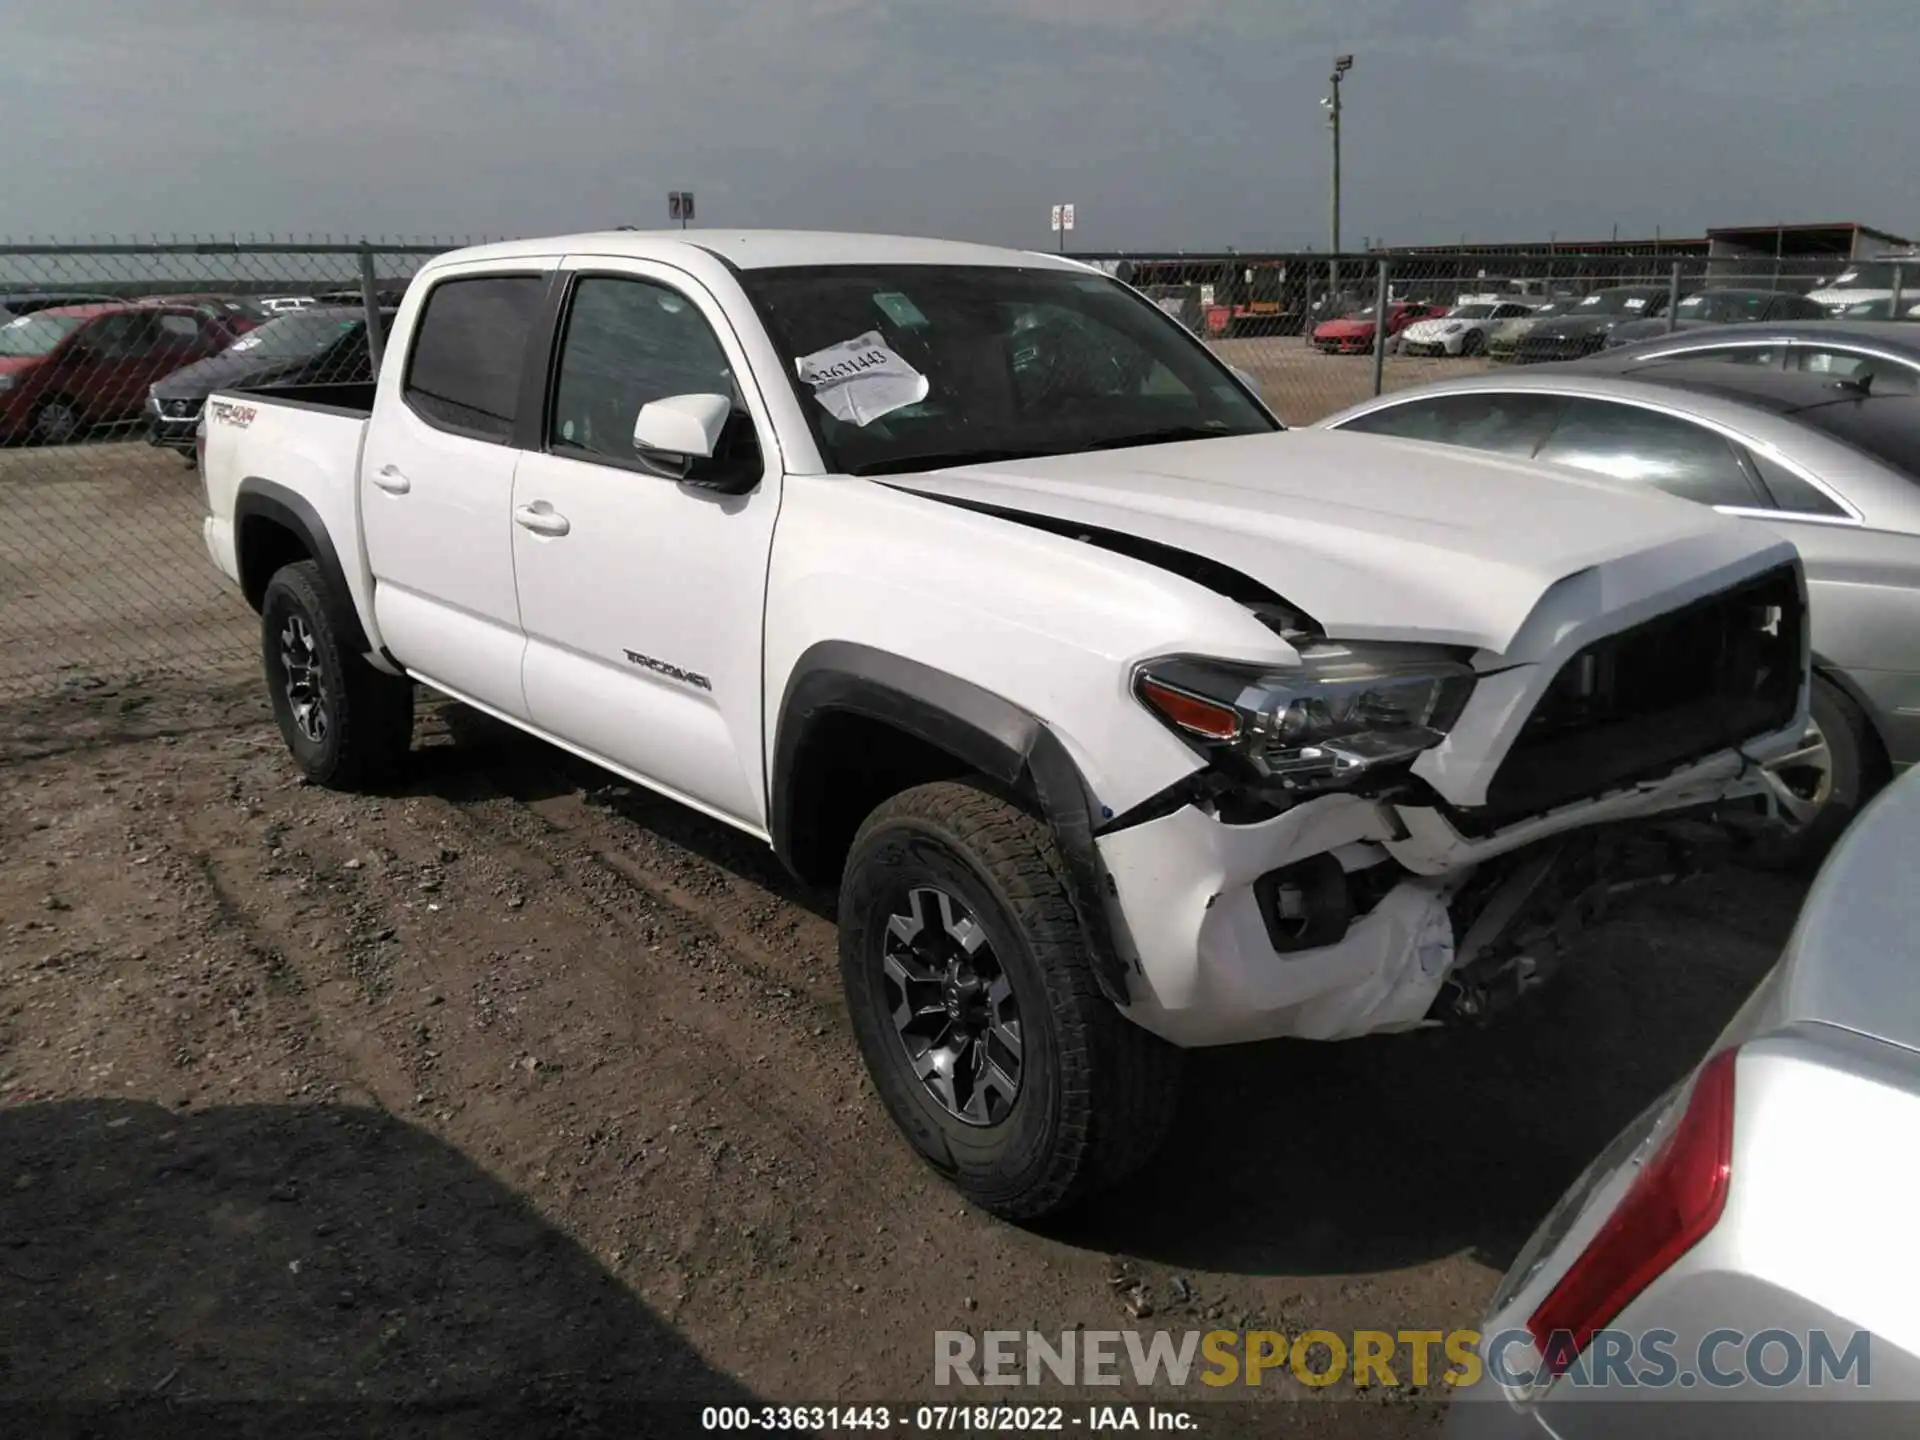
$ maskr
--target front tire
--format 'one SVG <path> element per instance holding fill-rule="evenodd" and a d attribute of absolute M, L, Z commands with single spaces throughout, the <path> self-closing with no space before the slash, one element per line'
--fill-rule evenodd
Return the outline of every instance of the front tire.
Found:
<path fill-rule="evenodd" d="M 1461 340 L 1458 354 L 1464 358 L 1476 357 L 1484 353 L 1486 347 L 1483 335 L 1477 331 L 1468 331 Z"/>
<path fill-rule="evenodd" d="M 1064 864 L 1048 827 L 1013 804 L 968 783 L 941 782 L 906 791 L 881 805 L 860 828 L 844 871 L 839 908 L 842 980 L 863 1062 L 890 1115 L 921 1156 L 970 1199 L 1008 1220 L 1031 1221 L 1059 1211 L 1123 1179 L 1153 1154 L 1164 1137 L 1177 1102 L 1181 1052 L 1127 1020 L 1100 991 L 1066 887 Z"/>
<path fill-rule="evenodd" d="M 310 781 L 331 789 L 357 790 L 388 780 L 398 769 L 409 751 L 413 726 L 413 688 L 410 681 L 378 671 L 347 643 L 342 611 L 351 601 L 334 594 L 317 562 L 305 561 L 282 567 L 268 582 L 261 605 L 263 662 L 276 721 L 293 760 Z"/>
<path fill-rule="evenodd" d="M 1809 731 L 1799 749 L 1767 767 L 1793 795 L 1800 813 L 1768 825 L 1753 841 L 1749 858 L 1761 868 L 1784 871 L 1805 870 L 1818 866 L 1859 811 L 1887 779 L 1887 769 L 1867 717 L 1847 694 L 1825 676 L 1814 674 L 1809 691 Z"/>

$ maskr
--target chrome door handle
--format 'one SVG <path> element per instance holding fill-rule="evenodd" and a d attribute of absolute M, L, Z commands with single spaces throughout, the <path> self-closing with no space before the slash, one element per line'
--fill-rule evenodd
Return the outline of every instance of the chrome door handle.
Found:
<path fill-rule="evenodd" d="M 524 528 L 541 535 L 558 537 L 566 535 L 571 530 L 569 521 L 549 507 L 543 508 L 545 501 L 536 504 L 517 507 L 514 512 L 515 522 Z"/>
<path fill-rule="evenodd" d="M 411 487 L 409 479 L 395 466 L 389 464 L 381 467 L 372 478 L 374 484 L 384 491 L 394 494 L 407 494 Z"/>

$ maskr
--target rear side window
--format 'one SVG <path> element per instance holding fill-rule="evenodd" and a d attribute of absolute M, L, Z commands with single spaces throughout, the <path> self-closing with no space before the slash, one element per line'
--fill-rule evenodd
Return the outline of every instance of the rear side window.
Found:
<path fill-rule="evenodd" d="M 1445 444 L 1518 457 L 1529 457 L 1548 430 L 1558 403 L 1553 396 L 1515 392 L 1471 392 L 1413 401 L 1368 413 L 1340 427 L 1344 430 Z"/>
<path fill-rule="evenodd" d="M 1795 345 L 1792 352 L 1793 368 L 1839 380 L 1868 380 L 1874 394 L 1913 394 L 1920 389 L 1920 374 L 1912 365 L 1878 356 L 1813 344 Z"/>
<path fill-rule="evenodd" d="M 1794 472 L 1756 451 L 1749 451 L 1749 457 L 1763 484 L 1781 511 L 1795 514 L 1844 517 L 1847 511 L 1814 485 Z"/>
<path fill-rule="evenodd" d="M 436 285 L 427 298 L 416 331 L 402 393 L 409 407 L 431 424 L 496 443 L 506 443 L 512 436 L 528 338 L 548 285 L 543 276 L 514 275 L 448 280 Z"/>
<path fill-rule="evenodd" d="M 1763 503 L 1731 443 L 1716 432 L 1684 419 L 1632 405 L 1585 399 L 1569 399 L 1551 435 L 1538 452 L 1538 459 L 1648 485 L 1700 504 L 1748 507 Z"/>

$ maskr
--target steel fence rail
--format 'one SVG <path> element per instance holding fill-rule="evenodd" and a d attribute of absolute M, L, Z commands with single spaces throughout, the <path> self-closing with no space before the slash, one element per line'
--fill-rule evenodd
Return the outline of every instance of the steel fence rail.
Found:
<path fill-rule="evenodd" d="M 472 241 L 270 237 L 0 243 L 0 344 L 0 698 L 146 671 L 202 672 L 251 662 L 258 641 L 252 616 L 209 564 L 201 536 L 205 497 L 188 456 L 209 372 L 282 382 L 364 378 L 378 365 L 386 314 L 425 259 Z M 1598 312 L 1643 330 L 1691 317 L 1734 318 L 1776 307 L 1821 314 L 1843 272 L 1865 313 L 1920 317 L 1920 255 L 1864 262 L 1841 255 L 1806 257 L 1678 253 L 1672 243 L 1589 252 L 1491 247 L 1358 253 L 1108 253 L 1077 256 L 1129 282 L 1255 381 L 1284 421 L 1304 424 L 1368 396 L 1509 361 L 1525 361 L 1556 311 Z"/>

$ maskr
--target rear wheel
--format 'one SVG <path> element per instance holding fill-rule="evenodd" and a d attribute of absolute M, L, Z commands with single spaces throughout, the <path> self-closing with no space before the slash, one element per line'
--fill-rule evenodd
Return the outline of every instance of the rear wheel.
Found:
<path fill-rule="evenodd" d="M 378 671 L 348 644 L 340 611 L 349 601 L 333 594 L 317 562 L 305 561 L 283 567 L 268 582 L 261 607 L 263 662 L 275 717 L 289 751 L 306 778 L 331 789 L 359 789 L 390 778 L 410 749 L 413 722 L 413 688 L 410 681 Z"/>
<path fill-rule="evenodd" d="M 78 408 L 62 395 L 44 399 L 34 411 L 30 427 L 30 440 L 39 445 L 61 445 L 70 443 L 79 436 L 83 428 Z"/>
<path fill-rule="evenodd" d="M 1031 1220 L 1058 1211 L 1127 1176 L 1158 1149 L 1177 1102 L 1181 1052 L 1127 1020 L 1099 990 L 1066 888 L 1063 863 L 1048 827 L 1014 805 L 969 784 L 944 782 L 912 789 L 882 804 L 863 825 L 848 860 L 840 897 L 842 979 L 863 1061 L 890 1115 L 921 1156 L 968 1197 L 1008 1219 Z"/>

